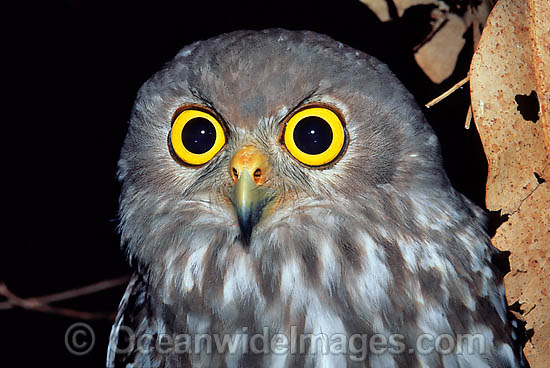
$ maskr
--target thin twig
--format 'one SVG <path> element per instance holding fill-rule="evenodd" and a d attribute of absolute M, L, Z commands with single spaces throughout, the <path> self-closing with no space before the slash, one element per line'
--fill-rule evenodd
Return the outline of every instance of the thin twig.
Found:
<path fill-rule="evenodd" d="M 127 284 L 130 280 L 130 276 L 126 275 L 118 278 L 107 280 L 102 281 L 82 287 L 70 290 L 35 298 L 43 303 L 48 303 L 60 301 L 74 298 L 98 292 L 115 287 Z"/>
<path fill-rule="evenodd" d="M 448 18 L 446 18 L 438 27 L 433 30 L 418 44 L 413 47 L 413 52 L 415 53 L 432 39 L 448 22 Z"/>
<path fill-rule="evenodd" d="M 429 108 L 436 104 L 447 97 L 455 91 L 461 87 L 469 81 L 469 75 L 454 85 L 449 89 L 439 96 L 435 98 L 426 104 L 425 107 Z"/>
<path fill-rule="evenodd" d="M 472 110 L 471 103 L 468 108 L 467 114 L 465 122 L 465 129 L 469 130 L 468 129 L 470 128 L 470 124 L 472 119 Z"/>
<path fill-rule="evenodd" d="M 72 299 L 78 297 L 98 292 L 107 289 L 123 285 L 129 281 L 129 276 L 125 276 L 114 279 L 107 280 L 82 287 L 48 295 L 38 297 L 22 298 L 11 292 L 5 283 L 0 282 L 0 294 L 8 300 L 0 303 L 0 309 L 10 309 L 14 307 L 19 307 L 28 310 L 60 315 L 73 318 L 89 320 L 92 319 L 114 319 L 115 312 L 89 312 L 57 307 L 49 305 L 49 303 Z"/>

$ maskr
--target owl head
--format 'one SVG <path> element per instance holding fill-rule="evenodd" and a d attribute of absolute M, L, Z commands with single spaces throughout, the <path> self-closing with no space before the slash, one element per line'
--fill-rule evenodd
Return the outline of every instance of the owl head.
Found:
<path fill-rule="evenodd" d="M 263 275 L 273 290 L 290 260 L 309 277 L 323 280 L 329 289 L 339 282 L 341 264 L 358 264 L 362 248 L 356 245 L 361 231 L 376 239 L 410 238 L 425 236 L 442 221 L 461 221 L 455 212 L 466 207 L 451 188 L 442 167 L 438 142 L 412 97 L 385 65 L 373 58 L 322 35 L 310 32 L 293 32 L 275 29 L 258 32 L 240 31 L 192 44 L 182 49 L 172 61 L 145 83 L 138 93 L 119 163 L 119 177 L 122 183 L 121 208 L 122 240 L 132 261 L 139 266 L 154 270 L 158 280 L 176 285 L 180 292 L 201 292 L 203 283 L 223 284 L 231 267 L 243 267 Z M 341 261 L 329 266 L 330 257 Z"/>

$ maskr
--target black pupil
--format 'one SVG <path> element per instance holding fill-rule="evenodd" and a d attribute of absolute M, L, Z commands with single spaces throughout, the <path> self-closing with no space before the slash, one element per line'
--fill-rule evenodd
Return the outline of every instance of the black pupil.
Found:
<path fill-rule="evenodd" d="M 293 135 L 294 141 L 297 147 L 302 151 L 308 154 L 319 154 L 325 152 L 329 147 L 333 138 L 332 130 L 329 124 L 324 119 L 314 116 L 310 116 L 299 121 L 294 130 Z"/>
<path fill-rule="evenodd" d="M 216 133 L 215 128 L 211 122 L 204 118 L 198 117 L 192 119 L 185 124 L 182 134 L 182 140 L 185 148 L 192 153 L 197 154 L 201 154 L 210 150 L 214 145 L 216 138 Z"/>

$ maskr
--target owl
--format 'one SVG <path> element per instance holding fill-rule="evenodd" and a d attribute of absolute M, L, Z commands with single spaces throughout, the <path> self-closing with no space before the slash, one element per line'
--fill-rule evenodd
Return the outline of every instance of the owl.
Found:
<path fill-rule="evenodd" d="M 492 261 L 499 255 L 486 232 L 484 212 L 452 187 L 443 169 L 438 140 L 411 95 L 382 62 L 323 35 L 311 32 L 274 29 L 259 31 L 238 31 L 188 45 L 141 87 L 136 98 L 119 163 L 121 244 L 135 272 L 122 299 L 111 333 L 107 367 L 521 367 L 526 365 L 515 330 L 517 323 L 508 316 L 502 274 Z"/>

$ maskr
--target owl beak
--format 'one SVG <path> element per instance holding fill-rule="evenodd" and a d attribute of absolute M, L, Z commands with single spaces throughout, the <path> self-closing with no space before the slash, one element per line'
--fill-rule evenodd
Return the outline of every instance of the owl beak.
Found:
<path fill-rule="evenodd" d="M 269 166 L 266 156 L 253 146 L 246 146 L 236 153 L 231 162 L 231 175 L 236 183 L 230 191 L 228 196 L 235 210 L 238 222 L 245 244 L 249 245 L 253 230 L 260 220 L 266 206 L 271 202 L 274 197 L 274 191 L 264 185 L 266 177 L 269 173 Z"/>

